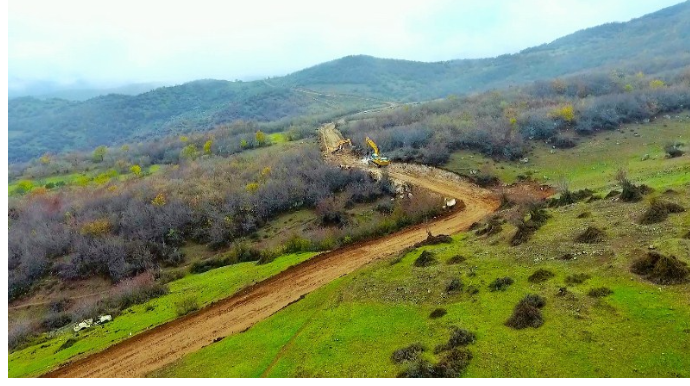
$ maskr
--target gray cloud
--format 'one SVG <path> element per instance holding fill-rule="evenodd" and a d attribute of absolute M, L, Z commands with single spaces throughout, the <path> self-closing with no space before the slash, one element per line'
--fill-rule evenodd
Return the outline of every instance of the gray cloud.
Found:
<path fill-rule="evenodd" d="M 567 2 L 546 0 L 390 1 L 386 2 L 353 0 L 331 4 L 324 2 L 254 0 L 245 2 L 198 0 L 185 2 L 126 0 L 103 2 L 83 0 L 9 0 L 9 72 L 10 86 L 29 81 L 44 80 L 67 83 L 79 80 L 97 84 L 157 81 L 180 82 L 201 78 L 242 79 L 279 75 L 350 54 L 366 54 L 382 57 L 429 61 L 496 56 L 547 42 L 580 29 L 614 21 L 626 21 L 674 4 L 680 0 L 635 1 L 631 0 L 572 0 Z"/>

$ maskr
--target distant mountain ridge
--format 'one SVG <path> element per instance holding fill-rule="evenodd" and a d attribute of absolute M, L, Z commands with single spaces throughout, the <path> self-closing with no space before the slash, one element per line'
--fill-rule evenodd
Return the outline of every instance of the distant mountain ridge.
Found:
<path fill-rule="evenodd" d="M 610 23 L 582 30 L 558 39 L 550 43 L 526 49 L 516 54 L 499 56 L 495 58 L 460 60 L 429 63 L 387 59 L 379 59 L 368 56 L 351 56 L 307 68 L 282 78 L 283 84 L 332 91 L 341 90 L 370 93 L 379 97 L 407 100 L 417 100 L 442 97 L 452 94 L 461 94 L 556 77 L 604 67 L 631 67 L 641 71 L 654 72 L 668 68 L 682 67 L 690 62 L 690 0 L 651 14 L 624 23 Z"/>
<path fill-rule="evenodd" d="M 373 99 L 395 101 L 419 101 L 492 89 L 598 69 L 619 68 L 654 73 L 690 65 L 690 0 L 682 3 L 625 23 L 611 23 L 583 30 L 543 45 L 526 49 L 516 54 L 484 59 L 458 60 L 430 63 L 376 58 L 369 56 L 350 56 L 317 65 L 270 81 L 234 82 L 215 80 L 196 81 L 177 86 L 160 88 L 135 96 L 109 95 L 78 102 L 53 99 L 19 98 L 8 101 L 9 162 L 24 161 L 47 152 L 61 152 L 73 149 L 88 149 L 103 144 L 109 145 L 186 130 L 204 130 L 216 125 L 238 119 L 269 121 L 309 114 L 322 114 L 378 103 Z M 304 90 L 354 96 L 340 98 L 308 93 Z"/>
<path fill-rule="evenodd" d="M 165 83 L 158 82 L 136 83 L 110 87 L 102 86 L 101 87 L 83 82 L 78 82 L 66 85 L 40 81 L 24 84 L 20 81 L 14 81 L 20 84 L 13 84 L 13 79 L 9 79 L 10 84 L 8 95 L 10 99 L 25 97 L 34 97 L 38 99 L 51 99 L 55 98 L 73 101 L 83 101 L 97 97 L 111 94 L 128 95 L 137 95 L 165 86 Z"/>

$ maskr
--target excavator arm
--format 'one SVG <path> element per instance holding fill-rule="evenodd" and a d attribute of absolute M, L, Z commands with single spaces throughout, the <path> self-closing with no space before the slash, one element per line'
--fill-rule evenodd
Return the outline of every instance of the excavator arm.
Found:
<path fill-rule="evenodd" d="M 378 156 L 379 154 L 379 150 L 376 144 L 368 137 L 366 137 L 366 141 L 372 148 L 374 152 L 374 154 Z"/>
<path fill-rule="evenodd" d="M 372 148 L 374 152 L 369 161 L 379 167 L 388 166 L 390 163 L 389 159 L 385 157 L 380 156 L 378 147 L 373 140 L 372 140 L 368 137 L 366 137 L 366 141 Z"/>

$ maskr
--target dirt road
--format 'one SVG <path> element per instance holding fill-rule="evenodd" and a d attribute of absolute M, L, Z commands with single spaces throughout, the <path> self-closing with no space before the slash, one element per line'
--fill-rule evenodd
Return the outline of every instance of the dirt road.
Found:
<path fill-rule="evenodd" d="M 395 179 L 426 188 L 447 197 L 461 199 L 466 205 L 465 209 L 433 220 L 429 223 L 411 227 L 385 237 L 325 253 L 244 290 L 237 294 L 205 308 L 198 312 L 142 333 L 100 352 L 59 368 L 45 375 L 49 377 L 140 377 L 212 343 L 216 339 L 240 332 L 275 313 L 312 291 L 371 262 L 400 252 L 427 237 L 427 229 L 434 234 L 453 234 L 466 229 L 474 222 L 495 211 L 499 205 L 497 198 L 490 192 L 470 184 L 451 174 L 433 168 L 407 165 L 392 165 L 389 169 L 390 175 Z"/>

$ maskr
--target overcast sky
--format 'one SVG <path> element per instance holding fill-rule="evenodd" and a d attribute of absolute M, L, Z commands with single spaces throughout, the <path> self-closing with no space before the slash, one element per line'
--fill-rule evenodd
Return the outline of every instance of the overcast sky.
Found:
<path fill-rule="evenodd" d="M 580 29 L 614 21 L 626 21 L 680 2 L 676 0 L 469 0 L 461 1 L 437 0 L 397 1 L 351 0 L 310 2 L 297 0 L 275 1 L 264 0 L 222 1 L 199 0 L 185 1 L 120 0 L 116 1 L 80 0 L 9 0 L 9 85 L 22 81 L 47 80 L 66 82 L 83 80 L 94 83 L 165 82 L 182 82 L 201 78 L 248 79 L 285 74 L 322 62 L 353 54 L 365 54 L 381 57 L 428 61 L 486 57 L 515 52 L 531 46 L 546 43 Z"/>

